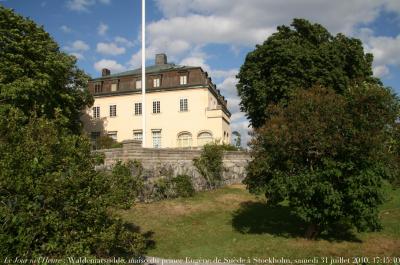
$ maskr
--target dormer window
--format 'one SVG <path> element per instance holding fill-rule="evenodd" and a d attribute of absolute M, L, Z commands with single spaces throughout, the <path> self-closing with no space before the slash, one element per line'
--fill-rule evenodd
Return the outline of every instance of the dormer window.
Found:
<path fill-rule="evenodd" d="M 160 79 L 161 78 L 157 77 L 153 79 L 153 87 L 160 87 Z"/>
<path fill-rule="evenodd" d="M 141 89 L 142 85 L 141 87 L 141 80 L 136 80 L 136 81 L 135 85 L 136 89 Z"/>
<path fill-rule="evenodd" d="M 111 92 L 116 92 L 117 90 L 117 88 L 118 84 L 116 83 L 112 83 L 111 86 Z"/>
<path fill-rule="evenodd" d="M 101 93 L 102 92 L 102 88 L 101 83 L 95 83 L 94 88 L 94 92 L 97 93 Z"/>
<path fill-rule="evenodd" d="M 180 85 L 186 85 L 187 83 L 187 75 L 186 74 L 184 75 L 180 75 Z"/>

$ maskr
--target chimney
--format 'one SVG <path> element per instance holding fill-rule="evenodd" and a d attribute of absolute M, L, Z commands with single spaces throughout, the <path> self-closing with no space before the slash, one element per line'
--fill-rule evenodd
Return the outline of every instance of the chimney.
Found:
<path fill-rule="evenodd" d="M 160 54 L 156 54 L 155 60 L 155 64 L 158 65 L 162 65 L 167 64 L 167 58 L 166 54 L 162 53 Z"/>
<path fill-rule="evenodd" d="M 111 72 L 110 71 L 109 69 L 103 68 L 102 71 L 102 77 L 107 76 L 109 76 Z"/>

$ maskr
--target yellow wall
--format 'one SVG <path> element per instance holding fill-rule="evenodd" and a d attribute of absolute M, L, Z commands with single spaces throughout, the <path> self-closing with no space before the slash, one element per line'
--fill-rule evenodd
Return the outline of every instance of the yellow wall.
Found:
<path fill-rule="evenodd" d="M 200 132 L 205 131 L 211 132 L 214 140 L 221 140 L 226 143 L 230 143 L 231 133 L 230 126 L 226 121 L 230 122 L 229 118 L 224 112 L 211 102 L 216 101 L 215 97 L 209 92 L 208 88 L 200 87 L 191 89 L 146 93 L 146 147 L 153 147 L 152 134 L 152 129 L 161 129 L 161 147 L 177 147 L 177 138 L 179 133 L 184 131 L 192 133 L 192 147 L 198 147 L 197 137 Z M 91 119 L 87 116 L 84 120 L 84 127 L 87 132 L 98 131 L 102 128 L 106 131 L 117 131 L 117 141 L 129 140 L 133 138 L 133 130 L 142 130 L 142 115 L 135 117 L 134 110 L 134 103 L 142 101 L 141 94 L 133 94 L 129 95 L 123 95 L 95 97 L 94 107 L 100 106 L 100 119 Z M 188 112 L 180 112 L 180 98 L 188 98 Z M 160 100 L 160 105 L 161 113 L 157 114 L 153 114 L 153 100 Z M 117 117 L 109 117 L 109 105 L 117 105 Z M 92 108 L 86 112 L 90 117 L 92 114 Z M 224 132 L 228 133 L 228 137 L 224 137 Z"/>

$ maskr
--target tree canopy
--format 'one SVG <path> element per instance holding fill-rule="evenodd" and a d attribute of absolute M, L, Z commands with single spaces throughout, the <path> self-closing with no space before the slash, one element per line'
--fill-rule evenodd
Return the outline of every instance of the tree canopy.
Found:
<path fill-rule="evenodd" d="M 272 104 L 288 100 L 297 89 L 307 89 L 317 84 L 332 89 L 341 94 L 351 85 L 360 84 L 365 81 L 376 83 L 380 82 L 372 76 L 372 70 L 371 66 L 373 58 L 372 54 L 365 54 L 360 40 L 339 34 L 333 36 L 322 26 L 318 24 L 313 24 L 303 19 L 293 19 L 292 27 L 284 26 L 279 26 L 276 33 L 272 34 L 262 45 L 257 45 L 254 51 L 247 54 L 245 61 L 239 70 L 237 88 L 241 101 L 241 110 L 246 112 L 251 124 L 255 128 L 261 127 L 269 116 L 266 108 Z"/>
<path fill-rule="evenodd" d="M 58 45 L 44 29 L 32 21 L 23 17 L 0 5 L 0 105 L 2 114 L 6 114 L 10 107 L 19 108 L 27 117 L 34 113 L 39 117 L 54 118 L 57 114 L 62 125 L 77 133 L 80 132 L 81 123 L 80 119 L 81 111 L 94 101 L 87 90 L 88 76 L 76 66 L 76 58 L 61 52 Z"/>
<path fill-rule="evenodd" d="M 294 213 L 310 225 L 312 234 L 319 231 L 328 230 L 338 224 L 345 224 L 357 227 L 360 231 L 379 229 L 378 207 L 383 201 L 382 180 L 390 177 L 389 165 L 394 162 L 389 154 L 390 135 L 395 125 L 395 121 L 399 111 L 399 102 L 389 91 L 377 85 L 365 84 L 353 87 L 343 95 L 338 94 L 332 89 L 314 87 L 308 90 L 298 90 L 286 104 L 281 103 L 269 106 L 270 119 L 265 125 L 256 130 L 252 144 L 254 160 L 250 162 L 245 182 L 252 192 L 265 193 L 269 203 L 275 204 L 287 199 Z"/>
<path fill-rule="evenodd" d="M 5 8 L 0 5 L 0 257 L 18 257 L 27 259 L 41 257 L 63 258 L 67 255 L 93 257 L 106 257 L 118 255 L 126 255 L 132 257 L 142 255 L 147 243 L 143 236 L 132 224 L 127 224 L 110 212 L 110 207 L 130 206 L 135 199 L 140 181 L 127 169 L 120 168 L 125 165 L 119 164 L 112 174 L 94 170 L 97 158 L 91 153 L 89 140 L 81 134 L 80 117 L 82 110 L 93 102 L 86 89 L 87 75 L 77 68 L 75 58 L 59 51 L 58 46 L 45 31 L 30 20 L 24 18 Z"/>

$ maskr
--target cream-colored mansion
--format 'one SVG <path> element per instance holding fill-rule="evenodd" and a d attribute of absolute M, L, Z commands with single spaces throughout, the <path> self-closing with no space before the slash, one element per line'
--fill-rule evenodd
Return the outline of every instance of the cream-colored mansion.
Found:
<path fill-rule="evenodd" d="M 89 89 L 95 100 L 93 107 L 83 117 L 85 131 L 94 139 L 102 134 L 107 134 L 118 141 L 134 139 L 141 140 L 144 132 L 146 135 L 146 147 L 155 148 L 199 147 L 208 142 L 217 141 L 224 143 L 230 143 L 231 134 L 230 121 L 231 114 L 227 108 L 227 102 L 217 89 L 208 75 L 201 67 L 183 66 L 168 63 L 166 54 L 157 54 L 155 64 L 146 68 L 146 132 L 142 131 L 142 118 L 143 114 L 141 88 L 141 68 L 111 75 L 109 69 L 103 69 L 101 77 L 93 79 L 89 82 Z"/>

